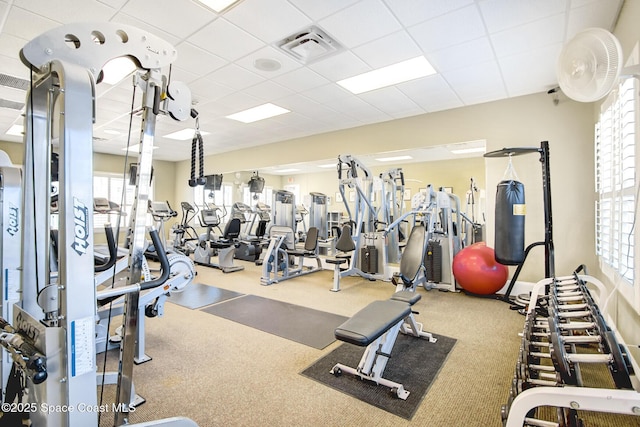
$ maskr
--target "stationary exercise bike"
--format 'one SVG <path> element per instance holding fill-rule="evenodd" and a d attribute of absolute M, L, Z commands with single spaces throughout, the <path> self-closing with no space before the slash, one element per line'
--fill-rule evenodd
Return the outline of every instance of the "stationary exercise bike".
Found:
<path fill-rule="evenodd" d="M 213 239 L 211 235 L 212 225 L 207 225 L 207 232 L 201 236 L 194 251 L 194 262 L 197 264 L 220 269 L 225 273 L 236 272 L 244 269 L 243 266 L 234 265 L 234 256 L 241 228 L 241 221 L 237 218 L 232 218 L 227 223 L 224 231 L 221 237 L 217 239 Z M 207 215 L 201 215 L 201 222 L 212 224 L 215 222 L 214 215 L 209 211 Z M 212 263 L 210 258 L 217 253 L 218 259 L 218 263 Z"/>

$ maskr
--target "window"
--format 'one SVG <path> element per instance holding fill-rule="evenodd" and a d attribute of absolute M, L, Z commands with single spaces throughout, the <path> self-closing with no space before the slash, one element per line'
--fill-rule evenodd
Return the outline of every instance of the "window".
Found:
<path fill-rule="evenodd" d="M 223 183 L 220 190 L 215 191 L 205 190 L 203 186 L 198 186 L 194 187 L 193 199 L 196 206 L 200 209 L 209 203 L 213 203 L 222 209 L 224 214 L 230 212 L 233 201 L 233 186 L 228 183 Z"/>
<path fill-rule="evenodd" d="M 636 163 L 640 157 L 636 155 L 638 128 L 638 79 L 630 78 L 621 82 L 617 90 L 612 93 L 602 105 L 600 117 L 595 130 L 595 177 L 597 198 L 596 203 L 596 252 L 605 270 L 609 267 L 615 275 L 614 279 L 622 278 L 627 284 L 633 284 L 635 276 L 635 224 L 637 197 Z"/>
<path fill-rule="evenodd" d="M 129 185 L 129 178 L 124 179 L 122 175 L 118 174 L 101 172 L 96 172 L 93 179 L 94 183 L 93 187 L 94 197 L 100 197 L 105 198 L 111 202 L 119 205 L 123 203 L 120 221 L 120 227 L 128 227 L 135 197 L 135 185 Z M 117 209 L 112 212 L 107 214 L 100 214 L 96 213 L 94 216 L 94 229 L 102 229 L 105 223 L 111 223 L 114 228 L 117 224 L 118 214 Z M 149 191 L 149 199 L 153 201 L 153 183 Z M 152 220 L 149 215 L 146 225 L 152 225 Z M 122 199 L 123 185 L 125 189 L 124 204 Z"/>
<path fill-rule="evenodd" d="M 264 190 L 260 193 L 250 193 L 249 186 L 243 186 L 243 203 L 253 207 L 259 202 L 263 203 L 270 206 L 272 204 L 273 192 L 272 187 L 264 187 Z"/>

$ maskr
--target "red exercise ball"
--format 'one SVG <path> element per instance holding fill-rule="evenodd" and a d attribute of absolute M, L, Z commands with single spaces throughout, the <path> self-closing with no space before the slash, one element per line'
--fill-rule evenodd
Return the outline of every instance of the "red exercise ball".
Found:
<path fill-rule="evenodd" d="M 505 285 L 508 277 L 508 267 L 499 263 L 495 259 L 494 249 L 489 247 L 483 242 L 479 242 L 471 245 L 458 252 L 454 257 L 452 266 L 453 274 L 457 282 L 462 288 L 471 293 L 481 295 L 490 295 L 495 293 Z"/>

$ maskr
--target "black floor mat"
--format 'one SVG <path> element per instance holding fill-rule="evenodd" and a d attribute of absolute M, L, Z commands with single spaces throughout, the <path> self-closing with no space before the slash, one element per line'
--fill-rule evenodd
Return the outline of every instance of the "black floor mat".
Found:
<path fill-rule="evenodd" d="M 433 335 L 439 340 L 435 343 L 431 343 L 426 340 L 400 334 L 397 339 L 390 359 L 383 374 L 384 378 L 403 384 L 404 388 L 411 393 L 405 401 L 394 396 L 388 387 L 362 380 L 358 377 L 344 373 L 338 378 L 329 372 L 337 362 L 338 363 L 356 368 L 366 348 L 345 343 L 340 346 L 300 373 L 305 376 L 407 420 L 411 419 L 420 405 L 430 386 L 439 373 L 456 341 L 455 339 L 444 336 Z"/>
<path fill-rule="evenodd" d="M 167 301 L 192 309 L 197 309 L 244 295 L 244 294 L 198 283 L 191 283 L 181 292 L 172 292 Z"/>
<path fill-rule="evenodd" d="M 242 297 L 231 300 L 202 309 L 202 311 L 248 326 L 303 344 L 319 349 L 323 349 L 335 340 L 334 329 L 348 319 L 346 317 L 305 307 L 251 295 Z"/>

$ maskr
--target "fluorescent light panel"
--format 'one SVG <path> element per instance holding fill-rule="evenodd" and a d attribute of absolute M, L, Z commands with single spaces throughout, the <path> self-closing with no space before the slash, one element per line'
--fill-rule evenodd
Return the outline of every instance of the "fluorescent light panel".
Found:
<path fill-rule="evenodd" d="M 207 7 L 219 13 L 226 9 L 239 0 L 197 0 L 201 3 Z"/>
<path fill-rule="evenodd" d="M 261 105 L 225 117 L 227 118 L 245 123 L 250 123 L 283 114 L 290 112 L 290 110 L 285 109 L 276 105 L 269 103 Z"/>
<path fill-rule="evenodd" d="M 193 138 L 195 134 L 195 129 L 190 128 L 186 128 L 163 136 L 165 138 L 183 141 L 185 140 L 189 140 Z M 209 132 L 204 131 L 200 131 L 201 136 L 209 135 Z"/>
<path fill-rule="evenodd" d="M 318 167 L 323 168 L 333 168 L 337 167 L 337 164 L 335 163 L 332 163 L 328 164 L 318 165 Z"/>
<path fill-rule="evenodd" d="M 24 133 L 24 127 L 25 126 L 17 124 L 13 124 L 6 132 L 7 135 L 22 136 Z"/>
<path fill-rule="evenodd" d="M 102 70 L 103 74 L 102 82 L 112 85 L 114 85 L 118 83 L 137 69 L 137 65 L 128 57 L 119 57 L 111 60 L 105 64 Z"/>
<path fill-rule="evenodd" d="M 477 147 L 475 148 L 458 149 L 450 150 L 453 154 L 465 154 L 474 153 L 485 152 L 485 147 Z"/>
<path fill-rule="evenodd" d="M 408 160 L 412 159 L 412 157 L 408 155 L 400 155 L 402 156 L 398 156 L 379 158 L 374 159 L 381 162 L 387 162 L 404 160 Z"/>
<path fill-rule="evenodd" d="M 354 94 L 358 94 L 385 87 L 427 76 L 437 73 L 424 56 L 420 56 L 415 58 L 398 63 L 365 73 L 339 81 L 337 83 Z"/>

